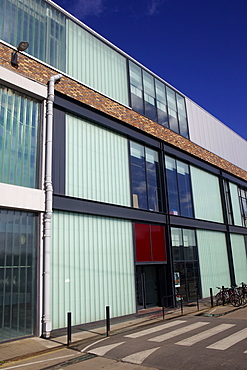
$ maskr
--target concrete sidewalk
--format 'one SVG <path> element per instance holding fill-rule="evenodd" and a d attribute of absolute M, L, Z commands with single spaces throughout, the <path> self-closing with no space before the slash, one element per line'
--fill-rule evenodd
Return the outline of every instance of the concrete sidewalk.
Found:
<path fill-rule="evenodd" d="M 8 342 L 3 342 L 0 346 L 0 367 L 10 361 L 16 361 L 22 359 L 31 357 L 35 355 L 52 351 L 67 345 L 67 339 L 66 330 L 62 331 L 53 332 L 50 340 L 34 337 Z M 155 308 L 139 311 L 137 314 L 121 318 L 116 318 L 111 320 L 110 335 L 115 335 L 120 332 L 142 327 L 145 326 L 156 323 L 163 322 L 163 313 L 161 307 L 155 307 Z M 211 307 L 209 299 L 204 299 L 199 301 L 199 311 L 196 304 L 193 303 L 183 306 L 183 315 L 194 315 L 217 316 L 224 315 L 237 309 L 241 309 L 243 306 L 236 308 L 230 305 Z M 72 340 L 71 347 L 79 342 L 85 342 L 106 336 L 106 327 L 105 322 L 98 322 L 91 324 L 78 326 L 72 329 Z M 174 309 L 165 309 L 165 320 L 169 320 L 173 318 L 181 316 L 181 307 Z"/>

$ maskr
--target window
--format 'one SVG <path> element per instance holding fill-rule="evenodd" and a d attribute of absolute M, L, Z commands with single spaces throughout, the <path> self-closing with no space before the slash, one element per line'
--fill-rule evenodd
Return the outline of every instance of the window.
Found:
<path fill-rule="evenodd" d="M 192 195 L 189 169 L 188 165 L 171 157 L 165 156 L 166 173 L 168 197 L 169 209 L 169 213 L 173 215 L 178 215 L 188 217 L 193 217 Z"/>
<path fill-rule="evenodd" d="M 151 149 L 143 146 L 134 142 L 130 142 L 131 167 L 132 183 L 133 205 L 136 208 L 147 209 L 153 211 L 159 211 L 161 208 L 160 189 L 159 170 L 158 153 Z"/>
<path fill-rule="evenodd" d="M 162 125 L 187 138 L 189 137 L 188 132 L 187 116 L 184 97 L 179 94 L 146 71 L 129 60 L 130 91 L 131 97 L 131 105 L 132 109 L 139 113 L 144 115 L 152 120 L 157 122 Z"/>
<path fill-rule="evenodd" d="M 143 92 L 142 75 L 142 71 L 140 67 L 139 67 L 135 64 L 131 62 L 129 63 L 130 73 L 130 83 L 131 101 L 131 105 L 134 110 L 139 113 L 144 114 Z"/>
<path fill-rule="evenodd" d="M 233 219 L 233 212 L 231 203 L 231 199 L 229 185 L 228 181 L 224 179 L 223 181 L 224 191 L 225 200 L 226 206 L 227 220 L 230 225 L 234 224 Z"/>
<path fill-rule="evenodd" d="M 240 205 L 242 220 L 242 225 L 245 227 L 247 227 L 247 191 L 244 189 L 239 188 L 238 190 L 239 196 Z"/>

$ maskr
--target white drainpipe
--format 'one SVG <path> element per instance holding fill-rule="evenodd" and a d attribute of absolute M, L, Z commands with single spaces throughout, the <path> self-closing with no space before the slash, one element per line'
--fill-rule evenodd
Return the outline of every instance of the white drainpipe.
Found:
<path fill-rule="evenodd" d="M 62 75 L 58 74 L 51 77 L 48 84 L 47 110 L 46 129 L 45 159 L 45 180 L 44 184 L 45 192 L 45 210 L 43 224 L 44 224 L 43 239 L 44 244 L 43 246 L 44 250 L 43 273 L 43 304 L 42 327 L 42 338 L 50 338 L 50 333 L 52 329 L 52 324 L 50 316 L 50 259 L 51 237 L 51 230 L 52 208 L 52 196 L 53 192 L 52 181 L 52 139 L 53 117 L 54 88 L 55 83 L 61 79 Z"/>

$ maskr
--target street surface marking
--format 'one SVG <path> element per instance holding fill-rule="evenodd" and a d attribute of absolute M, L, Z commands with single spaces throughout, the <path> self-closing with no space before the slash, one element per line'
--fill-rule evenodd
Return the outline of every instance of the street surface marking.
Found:
<path fill-rule="evenodd" d="M 120 342 L 118 343 L 117 343 L 101 347 L 96 348 L 89 351 L 88 352 L 88 353 L 97 355 L 98 356 L 103 356 L 109 351 L 115 348 L 120 345 L 126 343 L 124 342 Z"/>
<path fill-rule="evenodd" d="M 1 370 L 8 369 L 13 369 L 17 368 L 24 367 L 40 363 L 45 362 L 57 360 L 63 359 L 69 357 L 75 356 L 75 354 L 69 354 L 71 355 L 62 356 L 54 358 L 42 360 L 29 363 L 27 363 L 23 364 L 10 367 L 1 368 Z"/>
<path fill-rule="evenodd" d="M 234 326 L 236 325 L 234 324 L 222 324 L 215 327 L 200 333 L 183 340 L 180 341 L 174 344 L 176 344 L 186 346 L 190 346 L 198 342 L 217 334 Z"/>
<path fill-rule="evenodd" d="M 209 324 L 209 322 L 196 322 L 198 323 L 191 324 L 179 329 L 177 329 L 168 333 L 149 339 L 149 341 L 160 342 L 161 342 L 187 332 L 198 328 L 203 326 Z"/>
<path fill-rule="evenodd" d="M 166 328 L 167 328 L 178 325 L 178 324 L 186 322 L 185 320 L 174 320 L 176 321 L 169 322 L 165 324 L 148 329 L 138 332 L 129 335 L 125 335 L 125 337 L 132 338 L 139 338 L 139 337 L 154 333 L 158 331 L 160 331 Z"/>
<path fill-rule="evenodd" d="M 142 362 L 154 352 L 160 348 L 161 347 L 156 347 L 158 348 L 155 348 L 139 352 L 133 354 L 125 357 L 121 359 L 121 361 L 128 362 L 136 364 L 142 364 Z"/>
<path fill-rule="evenodd" d="M 227 349 L 237 343 L 246 338 L 247 338 L 247 328 L 244 329 L 239 331 L 231 335 L 224 339 L 214 343 L 212 345 L 205 347 L 211 349 L 223 350 Z"/>
<path fill-rule="evenodd" d="M 104 338 L 92 343 L 89 345 L 83 348 L 80 352 L 84 352 L 89 348 L 94 345 L 107 339 L 109 339 L 109 337 L 106 337 Z"/>

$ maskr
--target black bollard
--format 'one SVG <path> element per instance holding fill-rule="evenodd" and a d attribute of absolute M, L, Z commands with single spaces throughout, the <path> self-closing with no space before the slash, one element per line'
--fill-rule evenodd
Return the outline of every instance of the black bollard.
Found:
<path fill-rule="evenodd" d="M 110 310 L 109 306 L 106 306 L 106 335 L 108 338 L 110 331 Z"/>
<path fill-rule="evenodd" d="M 67 345 L 69 348 L 69 344 L 71 343 L 71 312 L 68 312 L 67 315 Z"/>
<path fill-rule="evenodd" d="M 211 307 L 212 309 L 214 305 L 213 304 L 213 292 L 212 288 L 210 288 L 210 293 L 211 303 Z"/>

